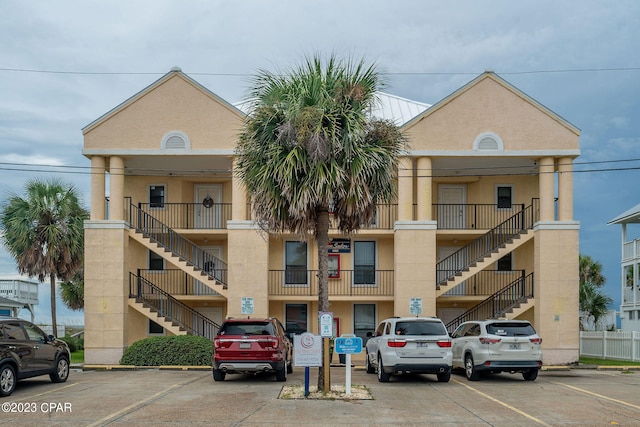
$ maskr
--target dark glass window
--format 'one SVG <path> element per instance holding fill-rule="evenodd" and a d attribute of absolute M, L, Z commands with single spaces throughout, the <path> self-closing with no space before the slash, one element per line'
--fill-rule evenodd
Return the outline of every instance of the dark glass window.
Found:
<path fill-rule="evenodd" d="M 497 189 L 497 207 L 501 209 L 508 209 L 512 208 L 512 186 L 498 186 Z"/>
<path fill-rule="evenodd" d="M 165 201 L 165 187 L 162 185 L 153 185 L 149 187 L 149 199 L 150 207 L 157 208 L 163 208 Z"/>
<path fill-rule="evenodd" d="M 164 270 L 164 259 L 159 255 L 152 251 L 149 251 L 149 260 L 148 262 L 150 271 L 151 270 Z"/>
<path fill-rule="evenodd" d="M 308 268 L 307 263 L 307 243 L 303 242 L 287 241 L 285 251 L 285 284 L 307 284 L 307 272 Z"/>
<path fill-rule="evenodd" d="M 376 247 L 375 241 L 354 241 L 354 284 L 376 284 L 375 269 Z"/>

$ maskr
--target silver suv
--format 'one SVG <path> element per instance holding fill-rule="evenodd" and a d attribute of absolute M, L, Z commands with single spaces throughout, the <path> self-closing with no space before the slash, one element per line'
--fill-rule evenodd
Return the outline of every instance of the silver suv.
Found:
<path fill-rule="evenodd" d="M 388 382 L 392 374 L 413 373 L 421 373 L 436 374 L 439 382 L 448 382 L 451 374 L 452 363 L 451 340 L 442 321 L 437 318 L 405 317 L 394 317 L 382 321 L 377 327 L 374 335 L 369 338 L 366 344 L 366 373 L 377 373 L 379 382 Z"/>
<path fill-rule="evenodd" d="M 542 364 L 542 353 L 541 346 L 542 340 L 528 321 L 514 320 L 495 320 L 469 321 L 461 324 L 452 334 L 453 368 L 463 368 L 467 378 L 472 381 L 480 379 L 480 373 L 521 372 L 525 381 L 534 381 Z"/>

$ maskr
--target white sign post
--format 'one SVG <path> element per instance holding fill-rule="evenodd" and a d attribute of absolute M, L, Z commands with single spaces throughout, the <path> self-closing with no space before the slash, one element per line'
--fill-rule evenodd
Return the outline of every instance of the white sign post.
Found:
<path fill-rule="evenodd" d="M 362 353 L 362 338 L 356 336 L 352 334 L 348 335 L 345 334 L 335 340 L 335 350 L 337 354 L 345 354 L 346 369 L 345 373 L 346 379 L 346 383 L 345 387 L 347 396 L 351 394 L 351 354 L 356 353 Z"/>

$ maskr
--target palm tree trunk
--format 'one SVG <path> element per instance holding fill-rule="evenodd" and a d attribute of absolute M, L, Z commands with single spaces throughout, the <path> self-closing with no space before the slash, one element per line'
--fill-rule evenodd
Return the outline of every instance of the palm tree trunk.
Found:
<path fill-rule="evenodd" d="M 58 336 L 57 331 L 56 305 L 55 275 L 51 273 L 50 277 L 51 299 L 51 310 L 52 324 L 53 334 L 56 338 Z"/>
<path fill-rule="evenodd" d="M 328 235 L 329 225 L 329 217 L 328 208 L 319 208 L 317 216 L 318 220 L 315 239 L 316 238 L 318 257 L 318 311 L 325 312 L 329 310 L 328 285 L 328 250 L 327 246 L 329 241 Z M 330 391 L 330 366 L 321 366 L 318 375 L 318 390 L 324 390 L 325 393 Z M 324 345 L 328 345 L 328 339 L 323 339 Z M 328 381 L 325 381 L 326 374 Z M 323 365 L 325 361 L 323 356 Z"/>

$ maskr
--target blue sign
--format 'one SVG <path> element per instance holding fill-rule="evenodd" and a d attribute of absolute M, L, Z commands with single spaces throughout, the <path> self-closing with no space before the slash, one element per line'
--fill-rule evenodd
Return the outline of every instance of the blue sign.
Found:
<path fill-rule="evenodd" d="M 362 353 L 362 338 L 358 337 L 340 337 L 335 339 L 334 346 L 336 354 L 347 354 Z"/>

